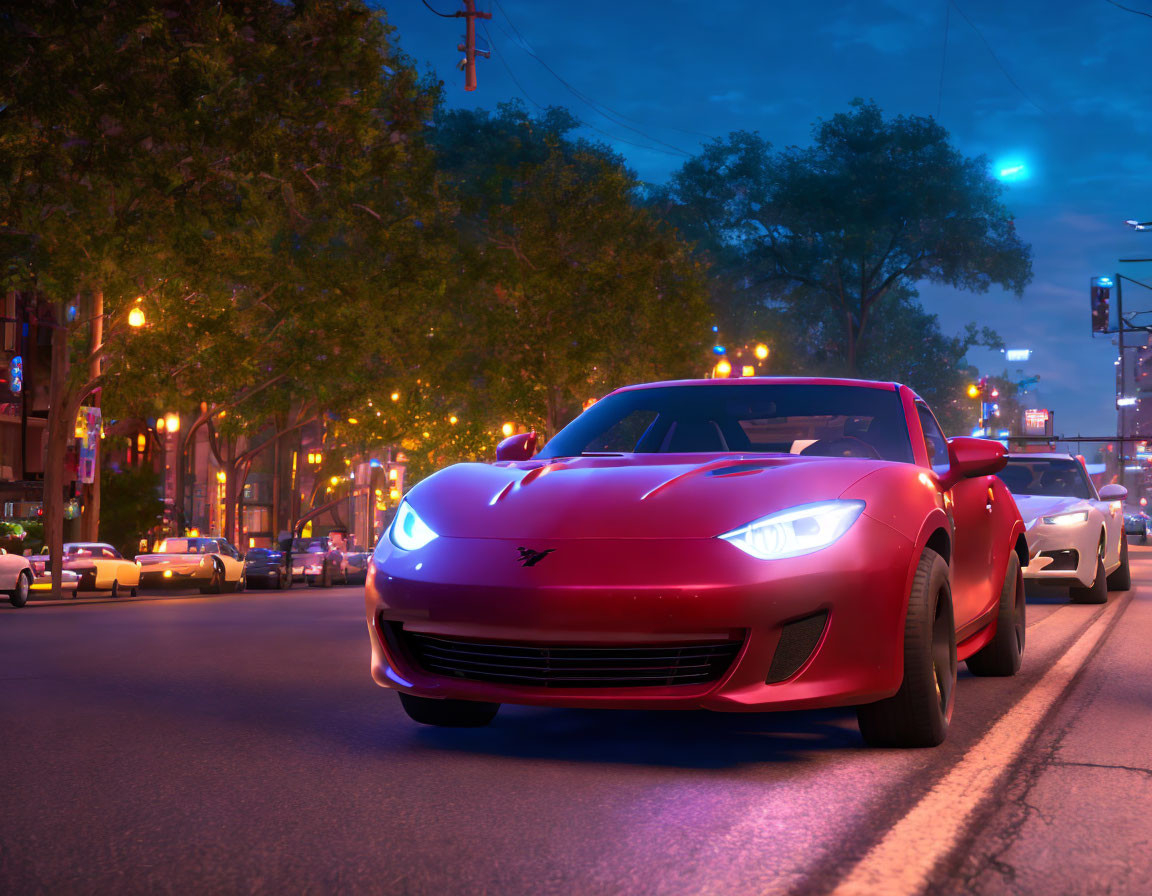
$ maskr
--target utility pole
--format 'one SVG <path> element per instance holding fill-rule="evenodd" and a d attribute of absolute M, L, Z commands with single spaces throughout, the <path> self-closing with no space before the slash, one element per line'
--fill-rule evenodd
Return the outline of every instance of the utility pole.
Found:
<path fill-rule="evenodd" d="M 493 18 L 491 13 L 477 11 L 475 0 L 462 0 L 465 10 L 455 12 L 455 17 L 466 17 L 466 29 L 465 42 L 458 45 L 458 50 L 465 53 L 462 65 L 465 72 L 465 90 L 471 92 L 477 89 L 476 69 L 475 64 L 477 54 L 485 58 L 490 58 L 490 51 L 476 49 L 476 31 L 475 22 L 476 18 L 487 19 Z"/>
<path fill-rule="evenodd" d="M 1124 337 L 1125 328 L 1123 314 L 1121 277 L 1118 272 L 1115 279 L 1117 298 L 1118 338 L 1119 358 L 1119 382 L 1117 403 L 1118 407 L 1118 441 L 1119 451 L 1118 484 L 1124 486 L 1126 461 L 1125 442 L 1125 415 L 1126 405 L 1121 405 L 1119 401 L 1125 397 L 1126 382 L 1125 367 L 1126 363 Z"/>

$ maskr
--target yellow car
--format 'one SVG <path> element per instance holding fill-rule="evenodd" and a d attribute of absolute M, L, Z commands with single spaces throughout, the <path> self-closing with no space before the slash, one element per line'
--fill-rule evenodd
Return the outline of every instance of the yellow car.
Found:
<path fill-rule="evenodd" d="M 115 598 L 126 592 L 135 597 L 140 583 L 140 572 L 136 563 L 125 559 L 113 546 L 103 543 L 64 543 L 63 548 L 63 570 L 76 573 L 79 578 L 76 591 L 107 591 Z M 44 564 L 42 571 L 47 570 L 48 555 L 45 551 L 31 559 L 34 567 L 39 562 Z"/>

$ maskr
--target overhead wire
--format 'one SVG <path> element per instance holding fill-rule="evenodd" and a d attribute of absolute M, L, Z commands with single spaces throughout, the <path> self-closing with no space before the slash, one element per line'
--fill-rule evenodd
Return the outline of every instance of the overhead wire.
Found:
<path fill-rule="evenodd" d="M 430 5 L 429 0 L 422 0 L 425 7 L 436 15 L 447 18 L 456 18 L 455 14 L 447 14 L 440 12 Z"/>
<path fill-rule="evenodd" d="M 571 93 L 594 109 L 597 113 L 618 125 L 638 133 L 650 140 L 683 152 L 683 150 L 661 141 L 645 132 L 623 123 L 627 120 L 640 125 L 646 124 L 595 100 L 575 87 L 552 68 L 536 51 L 508 15 L 499 0 L 493 0 L 493 6 L 499 11 L 517 37 L 509 36 L 497 22 L 493 22 L 505 35 L 544 68 Z M 666 125 L 667 129 L 693 136 L 713 139 L 713 135 L 698 131 Z"/>
<path fill-rule="evenodd" d="M 1116 0 L 1107 0 L 1105 1 L 1120 9 L 1139 15 L 1152 18 L 1152 13 L 1128 7 L 1116 2 Z"/>
<path fill-rule="evenodd" d="M 937 122 L 940 119 L 942 107 L 942 96 L 944 84 L 950 23 L 951 0 L 945 0 L 945 19 L 944 36 L 941 57 L 941 63 L 936 114 Z"/>
<path fill-rule="evenodd" d="M 573 116 L 579 124 L 613 141 L 654 152 L 686 158 L 690 158 L 691 154 L 673 147 L 673 151 L 664 150 L 657 147 L 639 143 L 620 137 L 602 129 L 576 116 Z M 497 51 L 495 44 L 485 23 L 481 21 L 480 25 L 489 43 L 490 51 L 499 61 L 521 94 L 538 109 L 542 110 L 546 108 L 528 93 L 510 67 L 502 52 Z"/>
<path fill-rule="evenodd" d="M 996 63 L 1002 73 L 1009 82 L 1026 101 L 1041 113 L 1047 115 L 1047 111 L 1037 104 L 1010 74 L 995 52 L 991 45 L 982 32 L 967 15 L 955 0 L 949 0 L 949 5 L 954 8 L 964 20 L 976 33 Z"/>

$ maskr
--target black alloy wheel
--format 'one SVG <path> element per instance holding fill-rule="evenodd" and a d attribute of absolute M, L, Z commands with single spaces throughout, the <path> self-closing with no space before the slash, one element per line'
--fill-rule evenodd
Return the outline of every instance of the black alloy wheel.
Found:
<path fill-rule="evenodd" d="M 889 698 L 857 707 L 858 724 L 865 743 L 871 746 L 907 747 L 938 746 L 946 737 L 953 709 L 957 674 L 955 628 L 947 562 L 933 550 L 925 548 L 917 567 L 909 597 L 904 633 L 903 654 L 904 675 L 899 690 Z"/>
<path fill-rule="evenodd" d="M 1013 676 L 1021 667 L 1026 635 L 1026 614 L 1025 591 L 1022 586 L 1020 560 L 1013 550 L 1010 555 L 1001 592 L 996 621 L 996 631 L 991 641 L 965 661 L 968 669 L 973 675 L 994 677 Z"/>
<path fill-rule="evenodd" d="M 1102 604 L 1107 602 L 1108 588 L 1103 559 L 1105 548 L 1104 537 L 1102 534 L 1098 550 L 1094 579 L 1089 586 L 1074 586 L 1069 589 L 1070 600 L 1074 603 L 1093 604 Z"/>

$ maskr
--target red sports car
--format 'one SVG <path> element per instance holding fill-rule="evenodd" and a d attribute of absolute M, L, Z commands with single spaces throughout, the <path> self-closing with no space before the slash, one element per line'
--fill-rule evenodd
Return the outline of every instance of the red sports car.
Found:
<path fill-rule="evenodd" d="M 864 741 L 873 745 L 924 746 L 942 743 L 952 714 L 958 659 L 977 675 L 1012 675 L 1019 669 L 1024 643 L 1025 609 L 1021 567 L 1029 562 L 1024 525 L 1010 493 L 994 474 L 1005 465 L 1005 450 L 995 441 L 945 437 L 928 406 L 908 387 L 890 383 L 808 378 L 749 378 L 655 383 L 619 389 L 591 406 L 533 456 L 535 434 L 514 436 L 500 445 L 496 464 L 457 464 L 413 487 L 374 553 L 365 590 L 374 680 L 398 691 L 406 712 L 419 723 L 454 726 L 486 725 L 502 703 L 579 707 L 757 711 L 855 705 Z"/>

